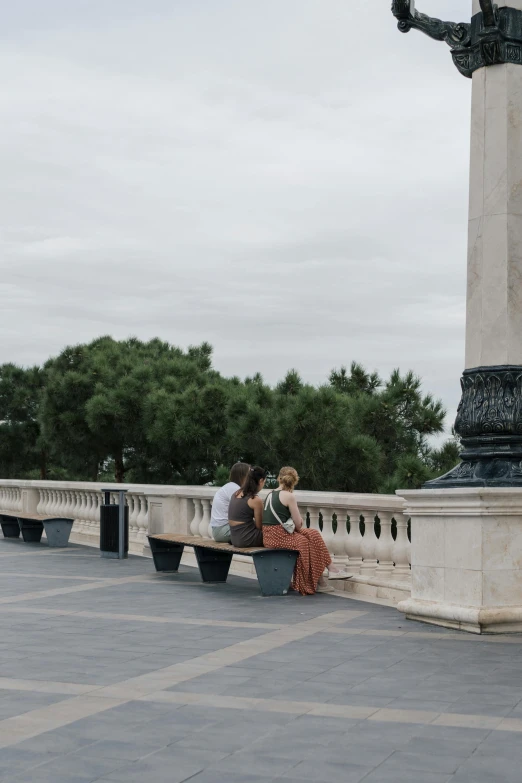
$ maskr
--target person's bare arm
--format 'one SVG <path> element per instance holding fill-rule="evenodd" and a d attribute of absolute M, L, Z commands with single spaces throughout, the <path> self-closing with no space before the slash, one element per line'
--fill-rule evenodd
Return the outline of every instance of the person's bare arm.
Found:
<path fill-rule="evenodd" d="M 291 513 L 292 520 L 293 520 L 297 531 L 300 531 L 302 528 L 304 523 L 299 511 L 296 499 L 294 494 L 290 492 L 285 492 L 280 495 L 281 502 L 288 507 Z"/>
<path fill-rule="evenodd" d="M 249 501 L 249 506 L 253 509 L 254 513 L 254 517 L 255 525 L 258 530 L 262 530 L 263 508 L 263 502 L 260 497 L 256 497 Z"/>

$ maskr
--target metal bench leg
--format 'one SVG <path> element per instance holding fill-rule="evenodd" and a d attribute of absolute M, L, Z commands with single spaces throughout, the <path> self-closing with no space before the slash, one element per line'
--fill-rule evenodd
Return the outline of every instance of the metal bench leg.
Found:
<path fill-rule="evenodd" d="M 43 523 L 30 520 L 24 520 L 18 519 L 20 528 L 24 542 L 29 543 L 40 543 L 44 529 Z"/>
<path fill-rule="evenodd" d="M 299 552 L 287 550 L 269 550 L 265 552 L 257 552 L 252 555 L 262 595 L 267 596 L 279 596 L 286 595 L 290 587 L 293 573 Z"/>
<path fill-rule="evenodd" d="M 4 538 L 20 538 L 20 527 L 17 518 L 12 518 L 1 516 L 0 519 L 0 524 Z"/>
<path fill-rule="evenodd" d="M 226 582 L 232 559 L 232 553 L 208 549 L 204 547 L 194 546 L 194 550 L 203 582 Z"/>
<path fill-rule="evenodd" d="M 49 548 L 50 547 L 67 547 L 70 535 L 73 525 L 73 521 L 66 519 L 56 519 L 54 520 L 47 520 L 43 522 L 44 527 Z"/>
<path fill-rule="evenodd" d="M 156 539 L 149 537 L 149 542 L 156 571 L 161 572 L 177 572 L 179 568 L 180 563 L 184 549 L 184 545 L 162 540 Z"/>

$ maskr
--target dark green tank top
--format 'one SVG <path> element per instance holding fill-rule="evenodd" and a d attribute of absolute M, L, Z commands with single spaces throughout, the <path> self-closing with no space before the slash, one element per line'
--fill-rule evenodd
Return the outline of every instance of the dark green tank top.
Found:
<path fill-rule="evenodd" d="M 282 504 L 279 497 L 281 490 L 276 490 L 271 493 L 271 497 L 273 508 L 280 518 L 281 522 L 285 522 L 291 518 L 291 514 L 290 509 Z M 280 523 L 274 515 L 270 507 L 267 508 L 267 504 L 268 496 L 264 503 L 263 518 L 263 526 L 268 525 L 266 526 L 280 525 Z"/>

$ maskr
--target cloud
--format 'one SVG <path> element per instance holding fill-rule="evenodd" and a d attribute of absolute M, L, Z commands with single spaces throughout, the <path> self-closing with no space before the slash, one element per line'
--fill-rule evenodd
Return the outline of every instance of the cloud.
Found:
<path fill-rule="evenodd" d="M 453 411 L 459 398 L 458 378 L 463 367 L 470 83 L 455 72 L 447 47 L 417 34 L 399 35 L 385 1 L 264 0 L 263 4 L 236 0 L 75 2 L 27 0 L 9 8 L 3 25 L 0 69 L 7 75 L 0 99 L 2 185 L 0 248 L 3 340 L 0 361 L 40 362 L 66 345 L 109 332 L 116 336 L 160 337 L 183 346 L 207 339 L 215 346 L 215 367 L 228 374 L 247 375 L 259 370 L 273 383 L 294 365 L 309 382 L 323 383 L 330 369 L 355 359 L 385 375 L 394 367 L 413 368 Z M 421 10 L 452 18 L 455 3 L 424 0 Z M 469 15 L 469 3 L 462 3 L 462 19 Z"/>

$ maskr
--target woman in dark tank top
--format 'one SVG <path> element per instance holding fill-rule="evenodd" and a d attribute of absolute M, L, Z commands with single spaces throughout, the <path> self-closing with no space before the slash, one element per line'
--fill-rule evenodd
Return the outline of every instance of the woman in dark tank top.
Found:
<path fill-rule="evenodd" d="M 263 515 L 263 503 L 258 493 L 264 486 L 266 479 L 266 471 L 262 468 L 256 466 L 251 468 L 241 489 L 232 496 L 229 507 L 229 520 L 231 541 L 232 545 L 239 548 L 262 547 L 263 543 L 262 521 Z"/>

